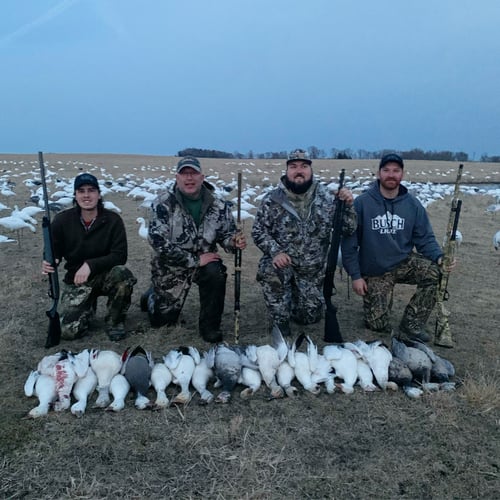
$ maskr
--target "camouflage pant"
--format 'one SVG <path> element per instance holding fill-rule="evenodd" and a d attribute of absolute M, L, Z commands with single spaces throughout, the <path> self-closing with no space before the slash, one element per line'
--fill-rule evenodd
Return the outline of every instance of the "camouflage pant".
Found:
<path fill-rule="evenodd" d="M 286 323 L 291 319 L 297 323 L 304 325 L 316 323 L 321 320 L 324 313 L 324 299 L 322 290 L 324 278 L 324 271 L 323 266 L 310 266 L 303 268 L 292 266 L 282 269 L 276 269 L 272 264 L 272 259 L 265 255 L 260 261 L 256 279 L 261 284 L 271 323 Z"/>
<path fill-rule="evenodd" d="M 150 321 L 152 326 L 157 327 L 165 325 L 173 325 L 177 322 L 185 301 L 193 282 L 198 285 L 200 303 L 199 322 L 199 331 L 203 338 L 210 339 L 219 331 L 224 307 L 227 274 L 225 265 L 220 261 L 210 263 L 193 271 L 182 267 L 166 267 L 153 260 L 152 265 L 152 292 L 149 296 L 147 306 Z"/>
<path fill-rule="evenodd" d="M 428 259 L 413 252 L 408 258 L 392 271 L 376 277 L 364 277 L 368 287 L 368 292 L 363 298 L 365 324 L 370 330 L 385 332 L 391 332 L 390 315 L 393 302 L 394 285 L 399 283 L 417 285 L 417 289 L 407 305 L 405 309 L 402 321 L 412 330 L 417 331 L 424 326 L 435 305 L 437 288 L 440 274 L 439 267 Z"/>
<path fill-rule="evenodd" d="M 123 322 L 130 305 L 133 288 L 137 281 L 129 269 L 124 266 L 115 266 L 108 272 L 94 276 L 86 283 L 80 286 L 64 284 L 62 292 L 60 305 L 61 335 L 63 339 L 71 340 L 84 336 L 95 313 L 98 296 L 108 296 L 105 320 L 113 326 Z"/>

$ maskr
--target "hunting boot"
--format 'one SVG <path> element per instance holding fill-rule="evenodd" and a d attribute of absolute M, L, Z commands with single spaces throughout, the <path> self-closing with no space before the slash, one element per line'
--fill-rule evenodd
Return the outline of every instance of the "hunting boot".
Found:
<path fill-rule="evenodd" d="M 430 336 L 423 328 L 416 324 L 408 320 L 406 316 L 404 316 L 399 326 L 399 332 L 411 340 L 417 339 L 423 342 L 427 342 L 430 340 Z"/>

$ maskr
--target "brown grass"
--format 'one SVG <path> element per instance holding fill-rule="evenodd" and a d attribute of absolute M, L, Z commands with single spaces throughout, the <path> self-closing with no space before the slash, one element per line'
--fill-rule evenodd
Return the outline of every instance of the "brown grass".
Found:
<path fill-rule="evenodd" d="M 460 227 L 465 237 L 459 253 L 459 266 L 450 279 L 451 326 L 458 345 L 452 350 L 436 349 L 455 364 L 460 385 L 455 393 L 425 394 L 420 400 L 410 400 L 400 392 L 339 394 L 313 396 L 301 390 L 295 399 L 269 401 L 264 387 L 252 399 L 242 400 L 236 391 L 230 404 L 199 406 L 197 395 L 184 408 L 172 407 L 156 412 L 135 410 L 131 396 L 124 411 L 116 415 L 90 408 L 80 420 L 68 413 L 52 414 L 38 420 L 22 419 L 37 402 L 24 396 L 22 387 L 29 372 L 47 352 L 43 347 L 48 324 L 44 311 L 50 307 L 45 279 L 38 273 L 42 250 L 41 233 L 23 235 L 22 245 L 0 246 L 0 357 L 2 411 L 0 415 L 0 498 L 27 499 L 174 498 L 256 499 L 279 498 L 392 498 L 413 499 L 500 498 L 498 439 L 499 423 L 498 278 L 500 255 L 492 249 L 491 237 L 500 227 L 500 219 L 483 211 L 493 201 L 491 196 L 465 196 Z M 128 338 L 117 344 L 106 339 L 101 313 L 87 338 L 62 343 L 60 347 L 78 351 L 88 346 L 118 351 L 139 344 L 152 351 L 156 360 L 175 346 L 191 344 L 202 350 L 208 348 L 197 333 L 197 292 L 194 288 L 186 303 L 180 327 L 152 330 L 138 305 L 139 297 L 149 280 L 149 248 L 137 235 L 136 217 L 143 212 L 138 201 L 119 194 L 106 197 L 122 208 L 129 236 L 129 265 L 139 280 L 127 322 Z M 82 169 L 142 180 L 161 176 L 170 177 L 174 158 L 89 155 L 46 155 L 46 160 L 58 166 L 60 177 L 71 178 Z M 252 243 L 243 254 L 241 342 L 268 343 L 262 292 L 254 279 L 259 253 Z M 336 276 L 339 321 L 345 340 L 370 339 L 362 324 L 360 299 L 352 294 L 344 277 Z M 203 163 L 229 182 L 241 168 L 247 185 L 275 183 L 284 165 L 253 161 L 254 166 L 211 160 Z M 10 205 L 25 203 L 30 193 L 23 183 L 36 156 L 0 156 L 4 160 L 2 177 L 16 182 L 16 200 L 0 200 Z M 315 171 L 326 179 L 337 177 L 340 166 L 346 166 L 348 176 L 361 167 L 373 173 L 377 162 L 326 162 L 319 162 Z M 450 182 L 457 164 L 408 164 L 408 176 L 420 177 L 425 165 L 429 181 L 443 181 L 442 171 L 450 172 Z M 228 341 L 233 339 L 233 262 L 227 255 L 228 279 L 226 310 L 222 321 Z M 428 209 L 439 241 L 447 225 L 449 199 L 435 202 Z M 470 164 L 465 167 L 473 173 L 474 182 L 500 182 L 499 165 Z M 399 287 L 394 304 L 394 323 L 398 320 L 412 287 Z M 322 347 L 322 325 L 305 329 Z M 167 390 L 171 398 L 179 391 L 174 385 Z M 245 231 L 249 236 L 252 224 L 246 222 Z"/>

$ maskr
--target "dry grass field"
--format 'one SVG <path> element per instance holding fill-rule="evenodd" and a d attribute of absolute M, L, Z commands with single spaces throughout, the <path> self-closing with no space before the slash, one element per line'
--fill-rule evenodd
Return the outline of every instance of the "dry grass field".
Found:
<path fill-rule="evenodd" d="M 483 194 L 464 194 L 460 227 L 464 240 L 459 250 L 459 265 L 450 277 L 450 323 L 456 342 L 455 349 L 435 349 L 455 364 L 457 391 L 424 394 L 419 400 L 408 399 L 402 391 L 365 393 L 358 387 L 351 396 L 340 393 L 312 395 L 299 388 L 297 397 L 271 401 L 264 386 L 251 399 L 242 400 L 236 392 L 230 404 L 200 406 L 198 394 L 184 407 L 170 407 L 160 411 L 138 411 L 130 395 L 123 412 L 113 413 L 93 408 L 94 395 L 84 416 L 78 420 L 70 412 L 53 413 L 36 420 L 23 418 L 38 402 L 24 396 L 23 386 L 28 374 L 49 351 L 43 348 L 48 324 L 45 312 L 50 306 L 46 278 L 41 275 L 42 238 L 39 222 L 36 232 L 24 231 L 18 244 L 0 244 L 0 309 L 0 399 L 0 497 L 14 499 L 99 498 L 330 499 L 439 499 L 500 498 L 500 372 L 498 338 L 500 252 L 495 252 L 491 236 L 500 229 L 500 215 L 484 212 L 495 199 Z M 139 279 L 127 321 L 128 337 L 119 343 L 110 342 L 103 330 L 103 298 L 89 336 L 59 346 L 76 352 L 86 348 L 113 349 L 121 354 L 126 347 L 140 345 L 152 352 L 156 360 L 178 345 L 192 345 L 203 351 L 209 347 L 197 333 L 197 292 L 194 286 L 185 305 L 180 326 L 153 330 L 139 307 L 139 294 L 149 285 L 149 245 L 138 236 L 136 218 L 146 214 L 141 201 L 121 192 L 104 196 L 121 208 L 127 228 L 129 243 L 129 266 Z M 45 160 L 59 179 L 70 180 L 82 170 L 115 183 L 171 180 L 176 158 L 105 155 L 46 155 Z M 263 298 L 255 277 L 259 252 L 251 242 L 243 255 L 240 343 L 269 343 Z M 276 184 L 285 161 L 243 160 L 202 160 L 206 174 L 231 183 L 242 170 L 245 187 Z M 0 197 L 0 201 L 11 208 L 31 203 L 28 179 L 37 177 L 37 155 L 0 155 L 0 184 L 8 183 L 16 195 Z M 361 299 L 351 292 L 345 275 L 336 274 L 336 303 L 344 340 L 374 339 L 361 322 Z M 376 171 L 377 161 L 321 161 L 314 162 L 315 173 L 327 181 L 337 179 L 341 167 L 352 181 L 371 178 Z M 405 178 L 414 182 L 453 183 L 458 164 L 442 162 L 408 162 Z M 500 184 L 500 164 L 466 163 L 463 184 Z M 438 240 L 442 239 L 448 219 L 450 200 L 448 196 L 429 205 L 428 209 Z M 223 324 L 227 341 L 233 341 L 233 261 L 227 255 L 228 277 L 227 298 Z M 394 321 L 396 325 L 413 287 L 399 286 L 394 301 Z M 322 324 L 305 329 L 322 348 Z M 250 241 L 251 219 L 243 227 Z M 167 390 L 170 397 L 179 391 L 173 384 Z"/>

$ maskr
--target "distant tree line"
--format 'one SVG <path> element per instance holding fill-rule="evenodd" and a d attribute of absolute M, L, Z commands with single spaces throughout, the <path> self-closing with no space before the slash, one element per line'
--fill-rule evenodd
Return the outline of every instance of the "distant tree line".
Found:
<path fill-rule="evenodd" d="M 363 149 L 353 150 L 349 148 L 345 149 L 331 148 L 328 153 L 323 149 L 318 148 L 314 146 L 307 147 L 311 159 L 378 159 L 385 154 L 389 152 L 395 152 L 401 155 L 404 159 L 409 160 L 450 161 L 458 161 L 462 162 L 469 161 L 469 157 L 467 153 L 463 152 L 441 151 L 426 151 L 417 148 L 409 150 L 396 151 L 390 150 L 384 150 L 370 151 Z M 266 159 L 271 160 L 284 159 L 288 156 L 288 151 L 279 151 L 260 153 L 255 153 L 251 150 L 245 154 L 236 151 L 232 153 L 221 151 L 198 148 L 187 148 L 178 152 L 178 156 L 185 156 L 190 155 L 202 158 L 248 159 Z M 480 161 L 483 162 L 500 162 L 500 156 L 492 156 L 482 155 Z"/>

